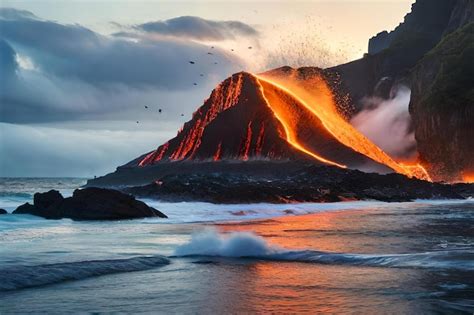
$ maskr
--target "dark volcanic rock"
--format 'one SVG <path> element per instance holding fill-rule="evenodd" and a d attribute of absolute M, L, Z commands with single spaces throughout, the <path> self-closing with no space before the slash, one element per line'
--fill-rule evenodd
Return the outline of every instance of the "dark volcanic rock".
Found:
<path fill-rule="evenodd" d="M 42 210 L 27 202 L 28 203 L 25 203 L 16 208 L 17 209 L 12 212 L 15 214 L 30 214 L 40 216 Z"/>
<path fill-rule="evenodd" d="M 283 170 L 276 176 L 269 176 L 265 177 L 224 173 L 168 175 L 149 185 L 127 188 L 123 190 L 138 196 L 174 201 L 178 200 L 201 201 L 220 203 L 242 203 L 265 202 L 277 203 L 300 202 L 329 202 L 351 200 L 365 200 L 372 199 L 384 201 L 410 201 L 416 199 L 461 199 L 474 195 L 474 185 L 455 186 L 432 183 L 408 178 L 402 175 L 396 174 L 381 175 L 373 173 L 369 174 L 358 171 L 328 167 L 307 166 L 296 172 L 287 173 Z"/>
<path fill-rule="evenodd" d="M 56 190 L 51 190 L 45 193 L 35 193 L 34 196 L 34 205 L 39 208 L 45 209 L 55 203 L 58 203 L 64 199 L 60 192 Z"/>
<path fill-rule="evenodd" d="M 9 213 L 5 210 L 3 209 L 2 209 L 0 209 L 0 215 L 5 214 Z"/>
<path fill-rule="evenodd" d="M 67 198 L 63 198 L 59 192 L 52 190 L 46 193 L 38 193 L 34 195 L 35 205 L 27 203 L 17 208 L 13 213 L 16 214 L 30 214 L 43 217 L 49 219 L 54 219 L 69 218 L 75 220 L 114 220 L 129 219 L 149 217 L 157 217 L 166 218 L 166 215 L 140 201 L 136 200 L 133 196 L 125 194 L 115 190 L 99 188 L 87 188 L 79 190 L 75 190 L 72 197 Z"/>

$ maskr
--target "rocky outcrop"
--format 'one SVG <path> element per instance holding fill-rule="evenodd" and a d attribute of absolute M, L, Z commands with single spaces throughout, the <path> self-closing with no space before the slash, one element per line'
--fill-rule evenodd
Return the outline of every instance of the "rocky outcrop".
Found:
<path fill-rule="evenodd" d="M 369 40 L 369 48 L 368 53 L 372 55 L 380 52 L 388 48 L 395 48 L 400 45 L 406 49 L 410 48 L 425 52 L 431 49 L 439 41 L 450 25 L 457 24 L 451 19 L 455 9 L 460 9 L 460 0 L 442 0 L 438 1 L 428 0 L 418 0 L 412 5 L 411 12 L 406 15 L 403 22 L 391 32 L 384 31 L 379 33 Z"/>
<path fill-rule="evenodd" d="M 8 214 L 8 212 L 6 210 L 2 209 L 0 209 L 0 215 L 4 214 Z"/>
<path fill-rule="evenodd" d="M 43 193 L 35 193 L 33 198 L 34 204 L 37 207 L 42 209 L 46 209 L 50 207 L 52 205 L 56 203 L 59 203 L 64 199 L 60 192 L 56 190 L 50 190 L 50 191 Z"/>
<path fill-rule="evenodd" d="M 470 23 L 447 36 L 419 62 L 412 72 L 412 95 L 410 103 L 410 111 L 414 125 L 419 154 L 434 180 L 458 181 L 463 179 L 463 174 L 474 173 L 474 87 L 472 79 L 474 75 L 474 23 Z"/>
<path fill-rule="evenodd" d="M 368 50 L 368 54 L 372 55 L 378 53 L 387 48 L 390 46 L 392 40 L 392 36 L 386 31 L 382 31 L 375 36 L 370 39 L 369 42 Z"/>
<path fill-rule="evenodd" d="M 69 218 L 75 220 L 117 220 L 150 217 L 157 217 L 166 218 L 166 215 L 142 202 L 137 200 L 132 196 L 115 190 L 99 188 L 86 188 L 75 190 L 72 197 L 64 198 L 58 191 L 52 190 L 48 192 L 35 194 L 34 199 L 34 205 L 27 203 L 18 207 L 13 213 L 16 214 L 29 214 L 39 216 L 48 219 L 56 219 Z"/>

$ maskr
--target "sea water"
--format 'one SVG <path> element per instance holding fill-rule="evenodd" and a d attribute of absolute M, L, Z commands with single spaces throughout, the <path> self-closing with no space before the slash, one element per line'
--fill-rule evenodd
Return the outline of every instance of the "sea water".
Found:
<path fill-rule="evenodd" d="M 169 219 L 153 218 L 112 222 L 76 222 L 69 220 L 48 220 L 28 215 L 0 215 L 0 313 L 122 312 L 145 313 L 293 313 L 298 312 L 367 313 L 472 313 L 474 309 L 474 201 L 419 201 L 408 203 L 387 203 L 371 201 L 316 204 L 306 203 L 277 205 L 265 204 L 220 205 L 195 202 L 174 203 L 143 200 L 168 215 Z M 0 207 L 10 212 L 23 202 L 31 202 L 34 192 L 58 189 L 66 196 L 86 181 L 82 179 L 37 179 L 1 179 L 0 184 Z"/>

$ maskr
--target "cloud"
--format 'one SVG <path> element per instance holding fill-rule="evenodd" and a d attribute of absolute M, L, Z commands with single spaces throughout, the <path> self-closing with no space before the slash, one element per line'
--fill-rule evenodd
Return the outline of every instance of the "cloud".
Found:
<path fill-rule="evenodd" d="M 97 84 L 123 84 L 136 87 L 151 86 L 158 88 L 176 89 L 189 87 L 189 78 L 198 70 L 209 72 L 214 71 L 206 55 L 207 51 L 207 46 L 192 42 L 177 41 L 172 39 L 163 39 L 158 42 L 141 40 L 137 42 L 103 36 L 79 25 L 64 25 L 49 21 L 34 19 L 22 19 L 12 20 L 0 19 L 1 36 L 20 51 L 31 57 L 41 71 L 50 73 L 62 77 L 71 77 Z M 214 60 L 221 63 L 220 67 L 229 70 L 237 60 L 231 60 L 224 55 L 216 55 Z M 188 64 L 188 60 L 196 60 L 196 66 L 192 67 Z"/>
<path fill-rule="evenodd" d="M 142 108 L 144 104 L 163 104 L 162 100 L 167 101 L 169 110 L 173 107 L 175 112 L 187 112 L 194 109 L 217 83 L 229 75 L 242 69 L 243 63 L 238 57 L 224 53 L 217 48 L 212 56 L 207 54 L 209 46 L 199 43 L 168 38 L 149 40 L 145 38 L 138 38 L 133 41 L 115 37 L 105 36 L 79 25 L 62 24 L 40 19 L 29 12 L 2 8 L 0 12 L 0 48 L 2 72 L 8 84 L 2 84 L 0 88 L 0 101 L 2 105 L 2 115 L 0 121 L 9 122 L 39 122 L 100 117 L 106 119 L 115 119 L 128 117 L 132 120 L 141 119 L 141 115 L 130 115 L 137 107 Z M 171 106 L 171 96 L 178 96 Z M 190 59 L 196 64 L 189 64 Z M 184 94 L 189 95 L 185 101 Z"/>
<path fill-rule="evenodd" d="M 0 69 L 5 76 L 7 78 L 12 76 L 16 70 L 18 66 L 18 64 L 16 60 L 16 54 L 12 47 L 4 40 L 0 38 Z"/>
<path fill-rule="evenodd" d="M 240 36 L 250 37 L 254 37 L 258 35 L 258 31 L 250 25 L 237 21 L 213 21 L 194 16 L 183 16 L 163 21 L 157 21 L 141 24 L 134 26 L 134 29 L 144 32 L 166 36 L 181 37 L 204 41 L 219 41 L 233 39 Z"/>
<path fill-rule="evenodd" d="M 411 130 L 411 118 L 408 109 L 411 92 L 409 88 L 405 86 L 398 86 L 394 92 L 394 97 L 386 100 L 378 97 L 368 97 L 363 99 L 364 109 L 351 119 L 351 124 L 391 156 L 398 159 L 412 159 L 416 153 L 416 142 L 413 130 Z"/>
<path fill-rule="evenodd" d="M 12 8 L 0 8 L 0 18 L 3 19 L 10 20 L 31 19 L 38 19 L 34 14 L 28 11 L 24 10 L 20 10 Z"/>

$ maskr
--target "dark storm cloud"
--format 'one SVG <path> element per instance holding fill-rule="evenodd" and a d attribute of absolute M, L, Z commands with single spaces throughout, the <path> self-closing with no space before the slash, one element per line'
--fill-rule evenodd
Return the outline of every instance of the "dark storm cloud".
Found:
<path fill-rule="evenodd" d="M 205 87 L 205 81 L 197 87 L 193 85 L 201 73 L 217 81 L 242 68 L 239 60 L 217 52 L 211 58 L 207 53 L 207 46 L 198 43 L 167 38 L 150 40 L 143 38 L 128 40 L 121 38 L 104 36 L 82 26 L 58 23 L 40 19 L 29 12 L 12 9 L 0 9 L 0 44 L 2 80 L 9 81 L 9 85 L 2 83 L 0 87 L 0 99 L 2 110 L 0 121 L 11 122 L 25 122 L 81 119 L 86 113 L 90 119 L 96 114 L 101 117 L 108 112 L 120 111 L 139 102 L 152 102 L 159 98 L 159 92 L 170 93 L 187 91 L 191 92 Z M 189 60 L 195 61 L 194 65 L 189 64 Z"/>
<path fill-rule="evenodd" d="M 244 23 L 237 21 L 217 21 L 207 20 L 199 17 L 191 16 L 183 16 L 163 21 L 155 21 L 142 24 L 135 26 L 135 29 L 149 33 L 151 33 L 168 36 L 183 37 L 199 40 L 219 41 L 229 39 L 234 39 L 239 36 L 257 36 L 258 32 L 252 27 Z"/>
<path fill-rule="evenodd" d="M 64 77 L 73 77 L 96 84 L 109 83 L 120 83 L 132 86 L 152 85 L 158 88 L 176 89 L 188 87 L 187 79 L 196 69 L 188 66 L 187 61 L 191 59 L 198 59 L 206 54 L 207 48 L 196 43 L 167 40 L 158 41 L 144 41 L 133 42 L 120 39 L 105 37 L 79 25 L 64 25 L 53 22 L 34 19 L 24 19 L 12 20 L 0 19 L 0 27 L 2 36 L 14 45 L 20 46 L 38 65 L 40 69 Z"/>

